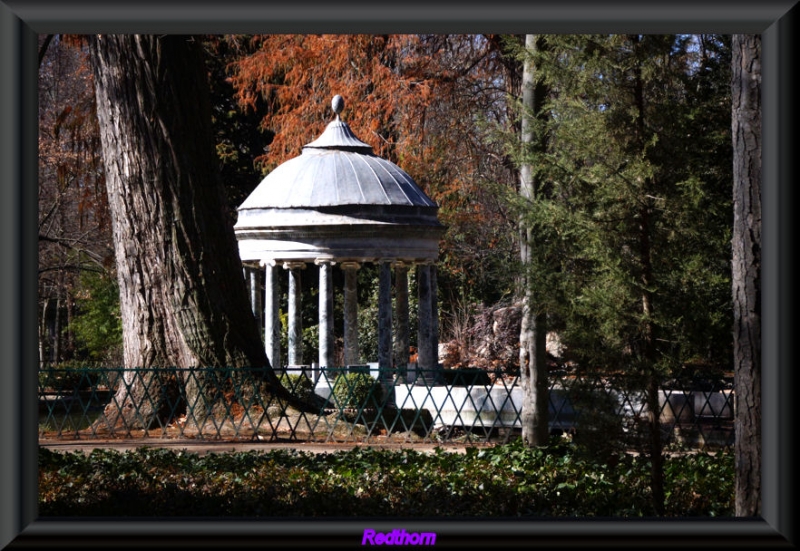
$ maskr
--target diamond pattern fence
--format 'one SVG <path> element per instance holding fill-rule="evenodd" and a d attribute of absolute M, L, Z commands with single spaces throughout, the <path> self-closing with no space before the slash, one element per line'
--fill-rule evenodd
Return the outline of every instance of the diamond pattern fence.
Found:
<path fill-rule="evenodd" d="M 504 443 L 521 433 L 522 392 L 518 379 L 476 369 L 395 372 L 379 370 L 375 364 L 324 370 L 320 372 L 308 366 L 292 366 L 276 372 L 282 385 L 300 401 L 293 405 L 271 392 L 262 369 L 232 368 L 192 368 L 125 369 L 84 365 L 77 367 L 42 366 L 39 371 L 39 441 L 72 439 L 161 438 L 242 441 L 345 443 Z M 645 446 L 650 415 L 640 383 L 626 376 L 574 375 L 561 373 L 551 376 L 549 392 L 549 425 L 551 432 L 600 449 L 611 447 L 633 449 Z M 694 381 L 683 385 L 665 383 L 659 393 L 659 417 L 664 445 L 668 449 L 720 449 L 733 447 L 735 395 L 731 384 L 700 385 Z"/>

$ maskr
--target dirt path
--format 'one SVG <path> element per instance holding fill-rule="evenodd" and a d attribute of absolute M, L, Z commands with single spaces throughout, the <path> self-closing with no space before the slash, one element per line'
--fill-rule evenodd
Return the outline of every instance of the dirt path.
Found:
<path fill-rule="evenodd" d="M 420 452 L 432 453 L 438 448 L 451 452 L 465 453 L 467 446 L 486 447 L 492 444 L 459 441 L 439 442 L 421 436 L 411 431 L 388 434 L 382 429 L 368 436 L 364 427 L 340 419 L 336 413 L 325 416 L 302 414 L 290 409 L 279 415 L 270 416 L 269 424 L 261 422 L 258 426 L 253 426 L 252 417 L 244 417 L 193 428 L 178 420 L 163 428 L 152 431 L 113 429 L 102 423 L 95 423 L 92 427 L 72 433 L 40 433 L 39 445 L 50 450 L 68 452 L 80 451 L 88 453 L 97 448 L 125 451 L 145 447 L 154 447 L 185 451 L 198 454 L 291 449 L 313 453 L 332 453 L 362 447 L 381 449 L 413 449 Z"/>
<path fill-rule="evenodd" d="M 89 453 L 95 449 L 114 449 L 122 452 L 145 447 L 163 448 L 203 455 L 210 453 L 222 453 L 252 451 L 260 451 L 267 452 L 279 449 L 292 449 L 303 452 L 316 453 L 332 453 L 351 450 L 357 448 L 394 449 L 392 450 L 411 449 L 423 453 L 433 453 L 438 448 L 448 452 L 465 453 L 467 446 L 455 444 L 411 443 L 337 443 L 291 442 L 223 442 L 145 438 L 146 439 L 66 441 L 40 441 L 40 447 L 59 452 L 78 452 Z M 487 445 L 477 445 L 482 448 Z"/>

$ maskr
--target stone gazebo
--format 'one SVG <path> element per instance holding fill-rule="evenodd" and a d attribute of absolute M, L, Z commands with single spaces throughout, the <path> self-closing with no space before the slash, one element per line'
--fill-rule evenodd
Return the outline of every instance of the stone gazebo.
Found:
<path fill-rule="evenodd" d="M 438 366 L 438 315 L 436 285 L 436 266 L 439 240 L 445 229 L 437 218 L 438 207 L 416 184 L 410 176 L 396 165 L 375 155 L 369 145 L 359 140 L 340 116 L 344 103 L 339 95 L 331 101 L 335 118 L 318 138 L 303 147 L 302 154 L 283 163 L 266 176 L 239 208 L 235 232 L 243 265 L 250 276 L 251 296 L 256 313 L 260 309 L 259 270 L 265 270 L 263 315 L 266 352 L 273 367 L 302 365 L 301 272 L 311 262 L 319 266 L 319 365 L 321 369 L 334 366 L 333 270 L 335 266 L 344 271 L 344 365 L 359 364 L 356 270 L 365 262 L 379 265 L 379 349 L 377 361 L 381 380 L 390 379 L 393 354 L 399 358 L 397 368 L 405 372 L 409 355 L 408 273 L 411 266 L 417 266 L 419 299 L 418 368 L 424 373 Z M 283 271 L 288 279 L 288 361 L 280 359 L 279 280 Z M 392 311 L 392 271 L 394 271 L 396 311 Z M 393 314 L 396 322 L 393 335 Z"/>

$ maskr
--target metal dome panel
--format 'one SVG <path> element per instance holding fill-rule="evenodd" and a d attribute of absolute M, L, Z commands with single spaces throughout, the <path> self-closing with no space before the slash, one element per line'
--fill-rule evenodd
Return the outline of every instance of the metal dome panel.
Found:
<path fill-rule="evenodd" d="M 421 207 L 436 207 L 436 203 L 426 196 L 409 175 L 393 163 L 373 155 L 348 151 L 317 149 L 305 149 L 303 154 L 280 165 L 267 176 L 241 205 L 239 210 L 258 208 L 296 208 L 350 205 L 391 205 Z"/>

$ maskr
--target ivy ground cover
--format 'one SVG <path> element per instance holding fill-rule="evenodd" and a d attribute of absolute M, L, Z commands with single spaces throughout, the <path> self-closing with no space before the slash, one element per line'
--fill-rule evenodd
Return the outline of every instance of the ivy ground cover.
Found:
<path fill-rule="evenodd" d="M 251 451 L 200 455 L 183 451 L 143 447 L 133 451 L 95 450 L 90 453 L 39 450 L 39 514 L 43 517 L 314 517 L 497 518 L 524 517 L 652 517 L 649 462 L 645 457 L 625 454 L 600 463 L 570 444 L 529 450 L 516 442 L 489 448 L 468 448 L 464 455 L 437 449 L 430 453 L 408 450 L 385 450 L 365 448 L 319 454 L 293 450 Z M 669 456 L 665 461 L 666 515 L 672 517 L 716 517 L 733 515 L 733 454 L 725 452 L 713 455 L 704 453 Z"/>

